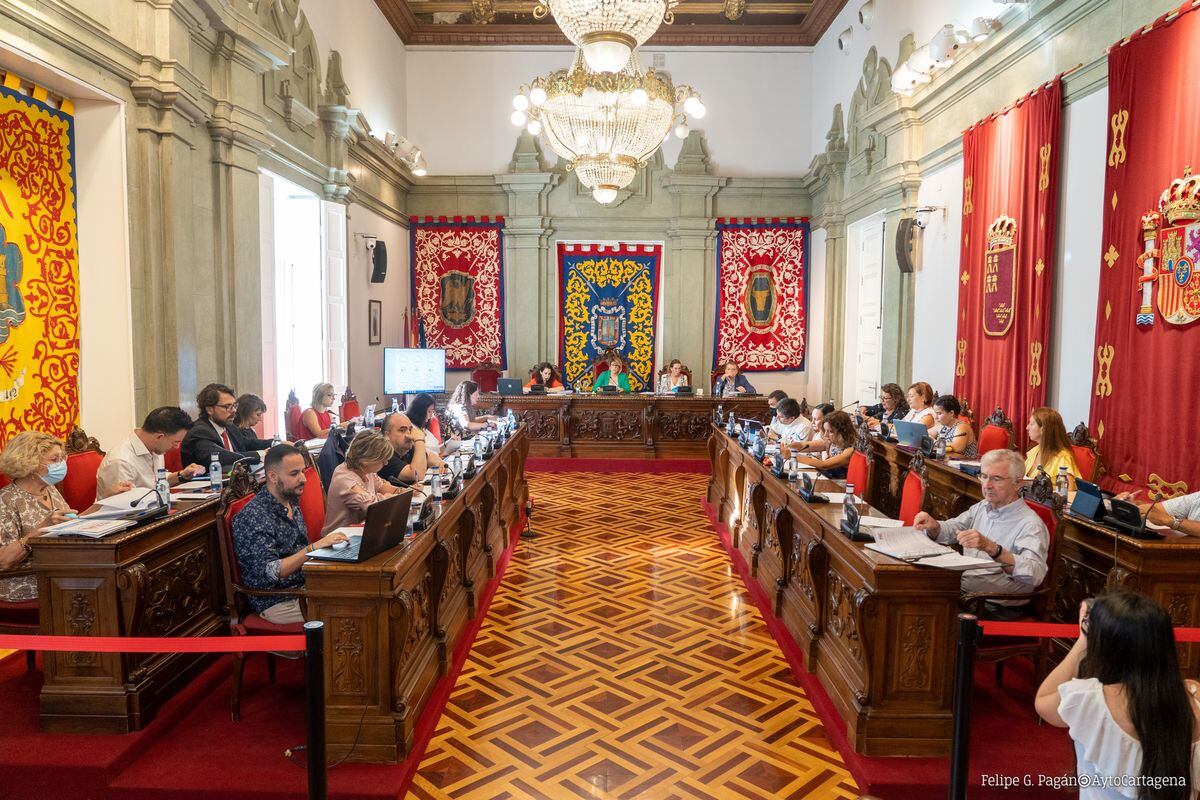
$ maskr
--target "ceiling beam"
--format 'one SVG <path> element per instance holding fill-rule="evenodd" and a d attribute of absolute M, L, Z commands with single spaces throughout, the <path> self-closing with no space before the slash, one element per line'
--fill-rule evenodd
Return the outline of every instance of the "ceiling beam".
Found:
<path fill-rule="evenodd" d="M 814 6 L 814 2 L 756 2 L 752 0 L 746 4 L 745 15 L 778 15 L 801 16 L 809 13 Z M 414 6 L 419 13 L 457 13 L 471 15 L 473 5 L 467 0 L 416 0 L 409 6 L 410 12 Z M 685 0 L 674 8 L 675 15 L 723 15 L 725 5 L 724 1 Z M 493 4 L 494 12 L 502 14 L 531 14 L 532 6 L 529 0 L 497 0 Z"/>

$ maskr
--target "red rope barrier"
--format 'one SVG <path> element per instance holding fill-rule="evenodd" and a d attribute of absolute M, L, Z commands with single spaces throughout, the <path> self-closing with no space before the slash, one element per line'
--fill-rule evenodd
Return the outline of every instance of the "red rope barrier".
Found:
<path fill-rule="evenodd" d="M 1029 637 L 1042 638 L 1077 638 L 1079 634 L 1079 626 L 1071 624 L 1009 622 L 979 620 L 984 635 Z M 1186 643 L 1200 642 L 1200 628 L 1175 628 L 1175 637 L 1177 642 Z"/>
<path fill-rule="evenodd" d="M 304 651 L 306 647 L 305 635 L 299 634 L 268 636 L 184 637 L 154 638 L 150 637 L 107 637 L 16 635 L 0 635 L 0 648 L 33 651 L 58 651 L 136 653 L 212 653 L 282 651 Z"/>

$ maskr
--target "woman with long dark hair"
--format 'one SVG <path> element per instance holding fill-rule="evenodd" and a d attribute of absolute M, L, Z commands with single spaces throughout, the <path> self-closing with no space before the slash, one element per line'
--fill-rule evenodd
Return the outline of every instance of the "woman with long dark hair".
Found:
<path fill-rule="evenodd" d="M 1200 769 L 1200 748 L 1195 747 L 1200 731 L 1200 684 L 1181 677 L 1171 620 L 1165 609 L 1149 598 L 1134 592 L 1115 592 L 1081 604 L 1080 635 L 1070 652 L 1040 686 L 1035 703 L 1038 714 L 1051 725 L 1068 728 L 1075 745 L 1081 800 L 1189 800 L 1196 797 Z"/>
<path fill-rule="evenodd" d="M 475 409 L 479 403 L 480 388 L 476 382 L 469 380 L 464 380 L 456 387 L 447 404 L 447 412 L 463 432 L 474 432 L 486 428 L 489 422 L 495 420 L 495 416 L 485 415 L 475 415 Z"/>
<path fill-rule="evenodd" d="M 432 430 L 432 420 L 436 418 L 436 401 L 431 395 L 423 393 L 415 396 L 409 404 L 406 413 L 414 427 L 424 432 L 428 462 L 432 466 L 441 467 L 444 462 L 442 457 L 450 454 L 460 446 L 461 437 L 456 433 L 442 440 Z"/>

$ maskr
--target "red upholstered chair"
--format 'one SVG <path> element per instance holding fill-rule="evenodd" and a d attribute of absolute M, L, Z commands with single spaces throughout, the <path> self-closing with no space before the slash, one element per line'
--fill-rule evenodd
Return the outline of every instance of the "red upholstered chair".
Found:
<path fill-rule="evenodd" d="M 177 445 L 164 454 L 164 466 L 168 472 L 177 472 L 181 470 L 183 466 L 180 446 Z"/>
<path fill-rule="evenodd" d="M 77 426 L 66 439 L 67 465 L 67 475 L 59 485 L 60 492 L 70 507 L 78 512 L 84 510 L 95 503 L 97 488 L 96 475 L 104 457 L 97 440 L 89 436 Z"/>
<path fill-rule="evenodd" d="M 620 355 L 612 349 L 608 349 L 599 354 L 590 366 L 593 379 L 598 378 L 600 374 L 608 370 L 611 362 L 613 358 L 620 358 Z"/>
<path fill-rule="evenodd" d="M 899 514 L 899 519 L 907 526 L 912 526 L 916 516 L 923 508 L 926 486 L 925 466 L 922 454 L 918 452 L 912 458 L 902 486 Z"/>
<path fill-rule="evenodd" d="M 341 398 L 341 404 L 339 413 L 343 421 L 355 418 L 361 416 L 360 406 L 357 398 L 354 392 L 348 386 Z"/>
<path fill-rule="evenodd" d="M 1087 425 L 1081 421 L 1069 436 L 1077 465 L 1081 476 L 1089 482 L 1095 482 L 1103 474 L 1102 461 L 1098 449 L 1098 443 L 1090 437 Z"/>
<path fill-rule="evenodd" d="M 302 410 L 294 390 L 290 390 L 285 406 L 285 431 L 288 439 L 292 441 L 303 441 L 311 438 L 306 431 L 302 422 Z"/>
<path fill-rule="evenodd" d="M 489 393 L 497 390 L 498 379 L 501 377 L 501 369 L 500 365 L 493 363 L 484 363 L 478 365 L 471 373 L 471 380 L 475 382 L 480 388 L 481 392 Z"/>
<path fill-rule="evenodd" d="M 991 415 L 983 421 L 978 441 L 978 451 L 980 457 L 992 450 L 1012 448 L 1012 423 L 1004 414 L 1001 408 L 997 407 Z"/>
<path fill-rule="evenodd" d="M 868 497 L 868 484 L 870 476 L 870 462 L 864 453 L 856 449 L 852 455 L 847 470 L 846 484 L 854 484 L 856 495 L 862 498 Z"/>
<path fill-rule="evenodd" d="M 12 602 L 0 600 L 0 635 L 35 635 L 40 633 L 39 610 L 39 599 Z M 34 574 L 32 568 L 25 565 L 20 565 L 12 570 L 0 571 L 0 578 L 15 578 Z M 36 651 L 26 651 L 27 670 L 36 670 Z"/>
<path fill-rule="evenodd" d="M 441 432 L 441 426 L 440 421 L 436 414 L 430 416 L 429 421 L 429 430 L 440 444 L 445 442 Z"/>
<path fill-rule="evenodd" d="M 230 615 L 230 630 L 233 635 L 286 635 L 303 633 L 303 624 L 279 625 L 268 621 L 249 609 L 248 597 L 276 597 L 284 599 L 297 598 L 305 609 L 304 591 L 300 589 L 259 590 L 243 587 L 232 534 L 233 519 L 254 497 L 255 483 L 243 463 L 235 467 L 223 492 L 218 513 L 218 525 L 221 535 L 220 542 L 226 574 L 226 593 Z M 234 652 L 231 713 L 234 723 L 240 720 L 240 701 L 244 664 L 247 654 Z M 272 683 L 275 679 L 275 654 L 267 653 L 268 678 Z M 320 486 L 319 479 L 314 482 Z"/>
<path fill-rule="evenodd" d="M 305 472 L 306 484 L 299 501 L 300 508 L 305 522 L 309 541 L 314 543 L 320 539 L 325 520 L 326 500 L 320 475 L 310 453 L 305 448 L 301 452 L 306 465 Z"/>

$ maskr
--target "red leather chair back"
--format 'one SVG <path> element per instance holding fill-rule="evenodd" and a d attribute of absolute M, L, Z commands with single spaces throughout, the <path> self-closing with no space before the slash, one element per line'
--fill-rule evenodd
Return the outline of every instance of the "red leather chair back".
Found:
<path fill-rule="evenodd" d="M 298 404 L 287 406 L 285 425 L 288 438 L 292 440 L 306 440 L 310 438 L 302 423 L 302 410 Z"/>
<path fill-rule="evenodd" d="M 1011 440 L 1009 430 L 998 426 L 986 425 L 982 428 L 978 444 L 978 452 L 980 457 L 993 450 L 1009 449 Z"/>
<path fill-rule="evenodd" d="M 608 362 L 604 360 L 600 360 L 593 364 L 593 378 L 598 378 L 600 374 L 608 370 L 609 366 Z"/>
<path fill-rule="evenodd" d="M 925 490 L 925 483 L 915 470 L 908 470 L 903 483 L 899 513 L 899 517 L 905 526 L 912 526 L 916 516 L 922 509 Z"/>
<path fill-rule="evenodd" d="M 495 369 L 477 369 L 471 372 L 471 378 L 479 387 L 481 392 L 490 393 L 497 391 L 497 385 L 501 372 Z"/>
<path fill-rule="evenodd" d="M 1026 504 L 1037 513 L 1047 527 L 1049 534 L 1049 545 L 1047 553 L 1047 564 L 1053 567 L 1056 555 L 1055 551 L 1057 542 L 1056 529 L 1057 519 L 1052 509 L 1048 506 L 1038 502 L 1026 499 Z M 1050 573 L 1048 571 L 1046 580 L 1049 580 Z"/>
<path fill-rule="evenodd" d="M 325 520 L 325 497 L 319 473 L 315 466 L 305 468 L 306 485 L 299 501 L 300 508 L 306 525 L 308 540 L 312 543 L 320 539 Z"/>
<path fill-rule="evenodd" d="M 342 403 L 339 412 L 342 421 L 352 419 L 361 415 L 360 406 L 358 400 L 351 400 Z"/>
<path fill-rule="evenodd" d="M 59 490 L 71 508 L 78 511 L 83 511 L 95 503 L 97 490 L 97 473 L 104 456 L 99 451 L 92 450 L 84 452 L 67 455 L 67 475 L 59 486 Z"/>
<path fill-rule="evenodd" d="M 222 520 L 221 531 L 225 540 L 229 563 L 230 576 L 234 584 L 241 584 L 240 568 L 236 554 L 232 533 L 232 523 L 237 514 L 256 496 L 252 493 L 231 502 L 225 512 Z"/>
<path fill-rule="evenodd" d="M 848 467 L 846 482 L 855 484 L 855 494 L 862 498 L 866 497 L 868 488 L 869 474 L 869 463 L 863 453 L 856 451 L 852 454 Z"/>
<path fill-rule="evenodd" d="M 1078 445 L 1071 445 L 1077 467 L 1082 477 L 1086 480 L 1090 482 L 1094 481 L 1096 477 L 1096 471 L 1097 461 L 1095 453 L 1087 447 Z"/>
<path fill-rule="evenodd" d="M 439 444 L 444 443 L 444 440 L 442 436 L 440 422 L 436 415 L 432 415 L 429 420 L 429 430 L 433 435 Z"/>
<path fill-rule="evenodd" d="M 164 466 L 168 472 L 179 472 L 183 467 L 180 446 L 177 445 L 164 454 Z"/>
<path fill-rule="evenodd" d="M 9 485 L 11 483 L 11 479 L 6 475 L 0 474 L 0 488 Z"/>

